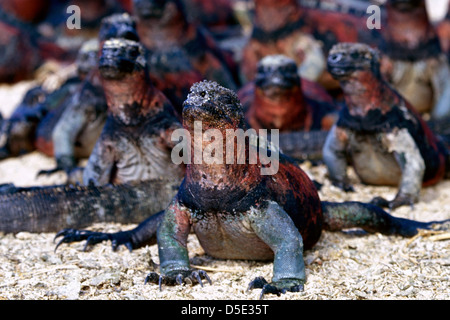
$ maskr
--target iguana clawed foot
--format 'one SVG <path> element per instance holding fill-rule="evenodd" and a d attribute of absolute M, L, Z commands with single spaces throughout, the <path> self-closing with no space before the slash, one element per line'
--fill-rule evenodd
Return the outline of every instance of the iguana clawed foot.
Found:
<path fill-rule="evenodd" d="M 370 203 L 377 206 L 390 209 L 393 210 L 397 208 L 406 205 L 408 205 L 412 207 L 410 208 L 414 208 L 414 200 L 412 196 L 404 195 L 398 195 L 392 200 L 388 200 L 382 197 L 378 196 L 373 198 Z"/>
<path fill-rule="evenodd" d="M 51 175 L 56 173 L 60 171 L 64 171 L 69 176 L 72 171 L 72 170 L 76 169 L 76 163 L 73 157 L 63 156 L 56 158 L 56 161 L 57 164 L 55 168 L 46 170 L 41 170 L 37 173 L 37 177 L 41 176 L 42 175 Z"/>
<path fill-rule="evenodd" d="M 355 191 L 353 186 L 350 183 L 338 181 L 333 181 L 332 184 L 337 187 L 346 192 L 353 192 Z"/>
<path fill-rule="evenodd" d="M 119 246 L 123 245 L 131 251 L 135 248 L 130 233 L 126 231 L 114 233 L 105 233 L 86 230 L 68 229 L 63 229 L 57 233 L 54 239 L 61 237 L 64 237 L 56 244 L 55 251 L 63 243 L 79 242 L 80 241 L 86 240 L 86 243 L 83 249 L 84 252 L 89 245 L 94 245 L 101 242 L 109 240 L 112 242 L 112 248 L 115 252 Z"/>
<path fill-rule="evenodd" d="M 212 282 L 206 272 L 202 270 L 196 270 L 190 269 L 188 270 L 174 270 L 164 275 L 160 275 L 154 272 L 148 274 L 145 279 L 145 284 L 149 282 L 158 284 L 161 291 L 162 289 L 162 284 L 171 285 L 171 286 L 176 284 L 181 285 L 184 283 L 191 284 L 199 283 L 203 287 L 202 278 L 208 281 L 211 286 Z"/>
<path fill-rule="evenodd" d="M 300 292 L 304 290 L 304 281 L 297 279 L 283 279 L 269 283 L 262 277 L 257 277 L 251 281 L 248 287 L 247 291 L 257 288 L 261 288 L 262 290 L 259 298 L 262 299 L 265 294 L 270 293 L 275 294 L 278 296 L 287 292 L 287 291 L 294 292 Z"/>

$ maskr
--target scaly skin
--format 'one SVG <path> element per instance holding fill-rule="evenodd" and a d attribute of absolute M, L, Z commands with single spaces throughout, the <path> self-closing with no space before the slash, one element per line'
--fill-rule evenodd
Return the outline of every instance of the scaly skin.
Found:
<path fill-rule="evenodd" d="M 165 209 L 177 191 L 180 181 L 161 178 L 132 184 L 93 186 L 60 186 L 25 188 L 17 188 L 12 186 L 9 191 L 0 193 L 0 231 L 6 233 L 15 233 L 25 231 L 38 233 L 43 232 L 56 232 L 66 228 L 83 228 L 98 222 L 137 223 Z"/>
<path fill-rule="evenodd" d="M 204 0 L 183 0 L 184 5 L 191 20 L 200 23 L 204 26 L 217 38 L 225 38 L 231 34 L 236 34 L 236 29 L 240 31 L 241 29 L 233 11 L 233 4 L 231 0 L 218 0 L 214 1 Z"/>
<path fill-rule="evenodd" d="M 445 54 L 441 48 L 435 28 L 430 23 L 424 0 L 388 0 L 386 6 L 386 22 L 382 29 L 383 43 L 380 48 L 384 54 L 381 66 L 382 73 L 397 91 L 408 100 L 419 113 L 432 113 L 444 91 L 447 81 L 450 76 L 450 68 Z M 440 110 L 441 114 L 450 115 L 450 109 L 448 102 L 444 111 Z"/>
<path fill-rule="evenodd" d="M 243 164 L 209 164 L 203 161 L 195 162 L 195 150 L 204 151 L 210 146 L 208 141 L 199 142 L 192 134 L 196 127 L 195 121 L 201 121 L 203 130 L 216 128 L 223 136 L 225 146 L 226 130 L 246 129 L 243 110 L 235 93 L 211 81 L 204 81 L 194 85 L 184 104 L 183 126 L 190 134 L 191 161 L 187 165 L 185 177 L 176 195 L 163 214 L 148 218 L 125 236 L 121 233 L 112 234 L 73 230 L 68 234 L 63 232 L 63 242 L 78 241 L 91 235 L 94 243 L 105 240 L 112 240 L 114 247 L 125 245 L 129 248 L 136 248 L 142 245 L 135 241 L 147 242 L 155 237 L 154 226 L 158 225 L 156 233 L 159 252 L 161 275 L 151 272 L 146 278 L 146 282 L 173 285 L 188 282 L 202 284 L 202 279 L 210 280 L 205 272 L 191 269 L 187 248 L 187 239 L 190 229 L 194 231 L 206 253 L 213 257 L 224 259 L 274 260 L 273 278 L 270 283 L 259 276 L 249 284 L 249 289 L 262 288 L 261 297 L 267 293 L 279 294 L 288 291 L 303 291 L 305 277 L 303 250 L 313 247 L 320 236 L 322 229 L 337 230 L 342 227 L 360 227 L 368 231 L 411 236 L 417 233 L 417 228 L 431 228 L 436 222 L 425 223 L 395 218 L 376 206 L 356 202 L 342 203 L 321 202 L 314 184 L 301 169 L 281 154 L 269 164 L 279 168 L 268 175 L 261 173 L 263 153 L 253 159 L 250 151 L 257 147 L 253 144 L 235 143 L 235 150 L 246 151 L 249 155 Z"/>
<path fill-rule="evenodd" d="M 77 59 L 77 75 L 65 81 L 61 87 L 50 93 L 48 93 L 38 86 L 29 90 L 22 101 L 16 108 L 10 118 L 3 121 L 0 130 L 0 134 L 2 137 L 0 144 L 0 159 L 14 157 L 37 150 L 49 156 L 53 156 L 53 146 L 51 142 L 51 137 L 53 129 L 66 108 L 67 108 L 73 95 L 78 91 L 89 70 L 95 65 L 95 57 L 92 56 L 92 47 L 80 49 Z"/>
<path fill-rule="evenodd" d="M 303 1 L 299 0 L 300 4 L 305 14 L 305 29 L 317 39 L 323 42 L 324 46 L 324 50 L 327 55 L 332 46 L 340 42 L 365 42 L 361 39 L 367 40 L 371 42 L 376 41 L 377 36 L 373 31 L 367 28 L 367 7 L 371 4 L 368 2 L 345 0 L 330 1 L 310 0 Z"/>
<path fill-rule="evenodd" d="M 53 231 L 63 228 L 77 228 L 89 225 L 97 221 L 131 221 L 136 218 L 139 222 L 144 217 L 149 217 L 166 207 L 180 183 L 184 173 L 184 166 L 172 163 L 170 156 L 172 142 L 170 138 L 172 130 L 182 127 L 172 107 L 166 98 L 152 86 L 148 78 L 144 53 L 141 45 L 134 41 L 122 39 L 113 39 L 105 42 L 99 62 L 99 66 L 109 110 L 107 122 L 84 172 L 86 186 L 78 187 L 49 187 L 17 188 L 13 186 L 3 186 L 2 211 L 0 222 L 0 230 L 8 232 L 30 231 L 34 232 Z M 65 230 L 61 234 L 72 234 L 71 229 Z M 141 237 L 133 235 L 140 243 Z M 156 226 L 149 229 L 147 224 L 147 230 L 156 230 Z"/>
<path fill-rule="evenodd" d="M 282 55 L 271 55 L 262 59 L 258 64 L 257 72 L 255 80 L 247 85 L 237 93 L 243 105 L 246 119 L 249 125 L 256 130 L 263 129 L 278 129 L 280 133 L 280 144 L 284 153 L 295 158 L 317 160 L 321 158 L 321 152 L 326 134 L 337 118 L 337 108 L 333 105 L 331 98 L 321 86 L 315 83 L 308 84 L 305 91 L 302 85 L 308 82 L 298 76 L 297 67 L 294 60 Z M 294 137 L 298 139 L 298 144 L 294 142 Z M 287 151 L 282 147 L 288 147 Z"/>
<path fill-rule="evenodd" d="M 87 75 L 79 89 L 73 96 L 56 123 L 45 127 L 45 132 L 51 131 L 51 134 L 41 134 L 38 130 L 38 141 L 42 144 L 47 143 L 49 148 L 53 148 L 53 154 L 57 164 L 55 169 L 43 170 L 38 174 L 52 174 L 63 169 L 68 175 L 70 181 L 75 183 L 77 174 L 73 174 L 79 159 L 89 157 L 106 121 L 107 111 L 107 105 L 102 86 L 97 64 L 98 60 L 99 49 L 107 39 L 118 38 L 139 41 L 135 26 L 135 22 L 128 13 L 110 15 L 103 19 L 100 28 L 98 40 L 92 40 L 85 43 L 83 48 L 88 51 L 89 55 L 81 55 L 81 58 L 92 59 Z M 52 141 L 44 141 L 50 135 Z"/>
<path fill-rule="evenodd" d="M 245 87 L 237 93 L 244 107 L 246 119 L 251 127 L 257 129 L 277 129 L 281 132 L 296 131 L 325 130 L 329 130 L 334 122 L 332 114 L 337 108 L 330 103 L 332 100 L 323 89 L 319 88 L 304 92 L 302 85 L 306 80 L 302 81 L 297 72 L 297 66 L 294 60 L 282 55 L 271 55 L 265 57 L 259 62 L 255 79 L 251 84 L 251 90 Z M 320 97 L 316 93 L 322 93 Z"/>
<path fill-rule="evenodd" d="M 363 44 L 351 44 L 345 43 L 334 46 L 328 58 L 328 69 L 333 76 L 339 80 L 344 93 L 346 106 L 342 109 L 338 122 L 331 130 L 323 149 L 323 156 L 333 183 L 346 190 L 351 190 L 346 173 L 347 157 L 349 157 L 357 174 L 363 183 L 375 185 L 385 185 L 400 186 L 396 196 L 391 202 L 381 198 L 374 199 L 374 203 L 392 208 L 407 204 L 412 204 L 418 200 L 421 187 L 434 184 L 441 180 L 445 174 L 445 161 L 447 150 L 437 139 L 426 124 L 405 99 L 387 84 L 380 74 L 380 53 Z"/>
<path fill-rule="evenodd" d="M 252 81 L 255 77 L 258 62 L 265 56 L 276 54 L 283 54 L 295 60 L 298 66 L 300 67 L 299 72 L 302 77 L 312 81 L 318 81 L 324 73 L 326 64 L 322 49 L 319 43 L 311 36 L 307 34 L 303 30 L 304 23 L 303 18 L 303 14 L 296 0 L 284 0 L 280 1 L 260 0 L 255 0 L 255 11 L 253 23 L 253 30 L 250 38 L 243 49 L 240 66 L 243 82 Z"/>
<path fill-rule="evenodd" d="M 151 179 L 161 176 L 179 178 L 183 176 L 184 170 L 182 166 L 174 164 L 171 160 L 171 150 L 174 144 L 171 140 L 172 131 L 182 127 L 170 102 L 160 91 L 153 86 L 149 78 L 144 50 L 140 43 L 124 39 L 111 39 L 104 43 L 99 62 L 99 67 L 102 83 L 108 106 L 108 116 L 102 132 L 93 149 L 83 173 L 83 184 L 92 182 L 97 185 L 112 183 L 120 184 Z"/>
<path fill-rule="evenodd" d="M 173 47 L 177 47 L 185 52 L 194 71 L 198 72 L 205 79 L 215 80 L 223 85 L 233 88 L 237 88 L 237 77 L 233 74 L 235 73 L 233 63 L 225 53 L 220 49 L 211 35 L 202 27 L 188 21 L 186 15 L 183 4 L 181 0 L 165 0 L 161 1 L 151 0 L 134 0 L 134 14 L 137 19 L 137 28 L 142 44 L 151 52 L 166 51 Z"/>
<path fill-rule="evenodd" d="M 171 47 L 169 48 L 163 48 L 148 53 L 147 60 L 149 64 L 150 73 L 150 77 L 156 88 L 163 92 L 173 105 L 179 115 L 182 113 L 182 105 L 187 95 L 192 84 L 202 80 L 203 76 L 199 71 L 194 69 L 185 50 L 180 47 Z"/>

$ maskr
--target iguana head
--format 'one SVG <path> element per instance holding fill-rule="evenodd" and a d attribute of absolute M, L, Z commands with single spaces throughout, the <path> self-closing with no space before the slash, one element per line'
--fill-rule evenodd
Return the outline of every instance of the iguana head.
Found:
<path fill-rule="evenodd" d="M 146 72 L 147 66 L 144 49 L 140 43 L 131 40 L 121 39 L 111 39 L 106 41 L 103 45 L 99 62 L 99 68 L 102 78 L 109 80 L 120 80 L 136 72 Z"/>
<path fill-rule="evenodd" d="M 136 30 L 136 20 L 127 13 L 121 13 L 119 14 L 114 14 L 103 18 L 101 24 L 99 32 L 99 41 L 102 42 L 114 38 L 122 38 L 135 41 L 139 41 L 139 37 Z"/>
<path fill-rule="evenodd" d="M 92 70 L 97 66 L 98 61 L 99 43 L 97 39 L 92 39 L 85 42 L 80 49 L 77 55 L 76 62 L 78 75 L 82 78 L 88 74 Z"/>
<path fill-rule="evenodd" d="M 332 47 L 329 53 L 327 61 L 328 66 L 328 70 L 333 77 L 338 80 L 345 80 L 353 77 L 357 77 L 362 72 L 368 72 L 377 76 L 379 75 L 380 61 L 380 53 L 376 50 L 365 44 L 359 43 L 339 43 Z"/>
<path fill-rule="evenodd" d="M 201 121 L 204 129 L 212 128 L 219 129 L 235 129 L 244 127 L 244 116 L 241 104 L 235 92 L 229 89 L 223 87 L 213 81 L 204 80 L 196 83 L 192 86 L 186 100 L 183 104 L 183 125 L 188 129 L 193 127 L 195 121 Z"/>
<path fill-rule="evenodd" d="M 294 60 L 283 55 L 269 55 L 260 60 L 257 66 L 257 70 L 255 78 L 255 83 L 256 87 L 262 90 L 265 96 L 271 98 L 275 98 L 283 95 L 292 89 L 300 86 L 300 78 L 298 74 L 296 62 Z"/>

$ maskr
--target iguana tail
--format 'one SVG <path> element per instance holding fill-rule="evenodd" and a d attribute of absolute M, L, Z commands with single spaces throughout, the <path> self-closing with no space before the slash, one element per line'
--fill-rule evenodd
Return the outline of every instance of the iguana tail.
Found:
<path fill-rule="evenodd" d="M 323 130 L 314 130 L 316 131 L 302 132 L 301 131 L 293 132 L 279 133 L 279 146 L 284 154 L 296 159 L 303 160 L 308 160 L 313 161 L 322 159 L 322 151 L 328 132 Z"/>
<path fill-rule="evenodd" d="M 152 215 L 165 209 L 177 192 L 181 181 L 160 179 L 142 182 L 138 184 L 131 184 L 96 186 L 92 185 L 86 186 L 62 186 L 19 188 L 8 188 L 1 190 L 0 197 L 0 232 L 13 233 L 24 231 L 33 232 L 55 232 L 65 228 L 81 228 L 99 222 L 138 223 Z"/>
<path fill-rule="evenodd" d="M 450 228 L 450 219 L 442 221 L 421 222 L 392 216 L 381 208 L 375 205 L 358 202 L 344 202 L 340 203 L 326 202 L 322 202 L 322 206 L 324 219 L 324 230 L 336 231 L 348 228 L 361 228 L 369 233 L 373 233 L 377 232 L 388 235 L 398 235 L 406 237 L 411 237 L 417 234 L 419 229 L 446 229 Z"/>

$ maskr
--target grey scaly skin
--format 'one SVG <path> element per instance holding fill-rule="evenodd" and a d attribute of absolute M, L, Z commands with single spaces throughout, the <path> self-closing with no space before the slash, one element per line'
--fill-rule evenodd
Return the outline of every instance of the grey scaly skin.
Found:
<path fill-rule="evenodd" d="M 138 248 L 156 237 L 158 245 L 161 275 L 153 272 L 146 277 L 146 283 L 174 285 L 186 282 L 203 284 L 203 278 L 210 282 L 206 273 L 192 268 L 189 261 L 187 247 L 187 238 L 191 230 L 196 234 L 202 247 L 208 255 L 221 259 L 273 260 L 273 279 L 269 282 L 258 276 L 249 285 L 249 289 L 262 288 L 261 297 L 268 293 L 279 294 L 289 291 L 296 292 L 304 289 L 305 279 L 305 269 L 303 259 L 303 250 L 312 248 L 319 238 L 323 229 L 332 231 L 344 228 L 359 227 L 369 232 L 413 236 L 419 228 L 433 228 L 446 222 L 421 222 L 393 217 L 377 206 L 356 202 L 333 203 L 321 202 L 314 184 L 298 166 L 280 153 L 279 161 L 275 160 L 270 165 L 278 165 L 278 171 L 269 176 L 261 173 L 261 158 L 257 158 L 256 165 L 248 160 L 243 164 L 208 164 L 204 162 L 187 164 L 186 174 L 177 193 L 163 213 L 148 218 L 124 236 L 122 232 L 116 233 L 101 233 L 84 230 L 72 232 L 68 235 L 62 234 L 62 242 L 78 241 L 83 238 L 94 243 L 106 240 L 112 240 L 114 248 L 123 244 L 129 248 Z M 203 128 L 218 129 L 223 133 L 230 129 L 246 128 L 242 106 L 234 92 L 208 80 L 194 85 L 184 104 L 183 125 L 193 138 L 194 121 L 202 121 Z M 258 146 L 246 145 L 247 150 Z"/>

